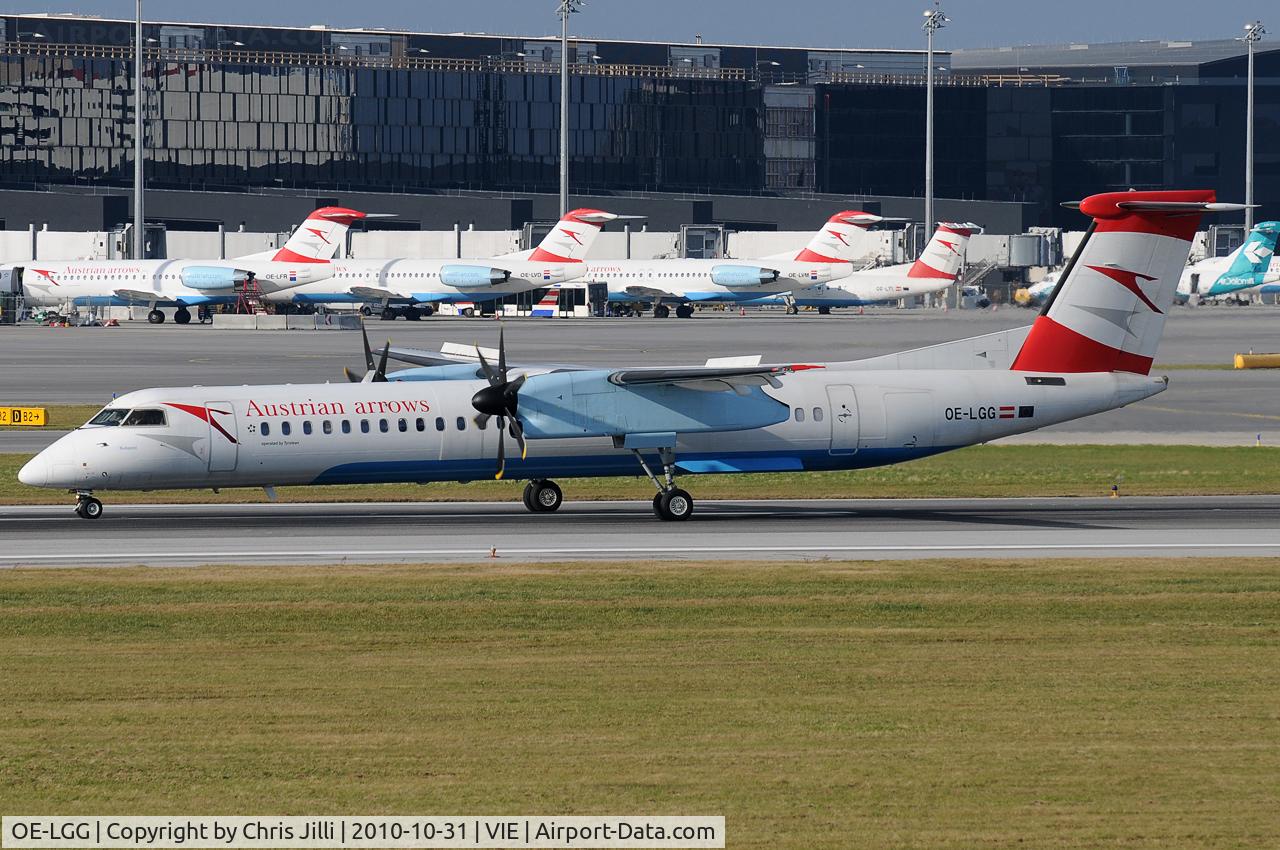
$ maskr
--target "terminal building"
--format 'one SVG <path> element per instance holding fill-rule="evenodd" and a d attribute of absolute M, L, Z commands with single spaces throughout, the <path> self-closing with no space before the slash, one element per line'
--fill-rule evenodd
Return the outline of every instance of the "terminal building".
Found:
<path fill-rule="evenodd" d="M 309 207 L 334 202 L 398 215 L 383 227 L 508 229 L 557 217 L 560 43 L 558 38 L 151 22 L 144 25 L 144 105 L 149 221 L 176 229 L 286 229 Z M 925 105 L 924 51 L 657 43 L 578 38 L 570 42 L 570 169 L 573 203 L 648 216 L 653 229 L 705 223 L 735 230 L 807 230 L 836 210 L 853 206 L 917 220 L 922 213 Z M 994 233 L 1019 233 L 1032 226 L 1077 227 L 1080 222 L 1059 203 L 1106 190 L 1212 186 L 1225 199 L 1243 199 L 1245 68 L 1244 44 L 1226 40 L 1003 48 L 936 53 L 936 209 L 940 218 L 975 220 Z M 0 221 L 5 229 L 111 230 L 130 219 L 134 111 L 132 22 L 71 15 L 0 15 Z M 1256 218 L 1280 218 L 1280 50 L 1262 43 L 1257 54 Z"/>

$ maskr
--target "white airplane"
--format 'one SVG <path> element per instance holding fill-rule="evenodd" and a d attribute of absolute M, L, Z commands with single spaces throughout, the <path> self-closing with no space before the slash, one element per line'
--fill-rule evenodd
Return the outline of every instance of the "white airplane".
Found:
<path fill-rule="evenodd" d="M 383 320 L 394 320 L 399 314 L 412 321 L 434 314 L 436 304 L 479 303 L 557 284 L 582 275 L 585 256 L 604 223 L 629 218 L 593 209 L 579 209 L 566 213 L 535 249 L 486 259 L 350 259 L 333 261 L 334 274 L 326 280 L 276 292 L 263 298 L 270 303 L 381 303 Z"/>
<path fill-rule="evenodd" d="M 857 239 L 853 235 L 884 219 L 877 215 L 855 210 L 846 210 L 832 216 L 801 251 L 747 260 L 721 259 L 664 259 L 588 261 L 584 281 L 608 284 L 610 302 L 643 305 L 652 304 L 655 318 L 667 318 L 671 303 L 678 318 L 692 317 L 694 303 L 753 302 L 845 277 L 853 272 Z"/>
<path fill-rule="evenodd" d="M 365 213 L 340 207 L 325 207 L 312 212 L 281 249 L 230 259 L 33 261 L 9 265 L 4 269 L 20 278 L 27 306 L 149 306 L 148 321 L 157 325 L 166 319 L 158 307 L 178 307 L 173 318 L 179 325 L 191 322 L 190 306 L 235 303 L 247 289 L 266 295 L 327 277 L 333 272 L 330 262 L 353 222 L 369 217 Z"/>
<path fill-rule="evenodd" d="M 1280 221 L 1265 221 L 1255 224 L 1240 246 L 1228 255 L 1221 257 L 1210 257 L 1188 266 L 1182 274 L 1175 298 L 1180 303 L 1185 303 L 1194 295 L 1204 299 L 1216 299 L 1231 295 L 1237 295 L 1280 283 L 1280 259 L 1274 255 L 1280 233 Z"/>
<path fill-rule="evenodd" d="M 792 307 L 816 307 L 820 314 L 828 314 L 833 307 L 855 307 L 895 301 L 904 298 L 943 291 L 958 282 L 970 236 L 982 230 L 978 225 L 971 223 L 940 222 L 919 258 L 913 262 L 859 270 L 833 281 L 793 292 L 783 300 Z"/>
<path fill-rule="evenodd" d="M 501 337 L 495 367 L 482 350 L 471 363 L 436 355 L 413 358 L 429 365 L 386 376 L 389 345 L 376 363 L 366 347 L 367 372 L 359 383 L 147 389 L 120 396 L 80 428 L 53 443 L 19 470 L 21 483 L 75 492 L 79 516 L 94 519 L 103 513 L 98 491 L 117 489 L 211 488 L 290 485 L 456 481 L 510 475 L 530 480 L 523 495 L 531 511 L 555 511 L 563 496 L 553 477 L 646 475 L 655 487 L 654 512 L 663 520 L 686 520 L 693 513 L 694 497 L 676 485 L 676 474 L 842 470 L 891 465 L 1128 405 L 1166 390 L 1168 378 L 1149 375 L 1179 277 L 1203 213 L 1243 209 L 1240 205 L 1216 203 L 1212 190 L 1099 194 L 1078 204 L 1094 222 L 1033 326 L 857 361 L 760 365 L 738 362 L 674 368 L 521 368 L 513 378 Z M 508 464 L 504 456 L 508 432 L 521 450 Z"/>

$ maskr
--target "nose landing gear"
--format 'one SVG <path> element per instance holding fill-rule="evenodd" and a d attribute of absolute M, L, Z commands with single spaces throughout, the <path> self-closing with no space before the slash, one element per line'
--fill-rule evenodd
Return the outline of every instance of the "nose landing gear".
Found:
<path fill-rule="evenodd" d="M 77 502 L 75 510 L 78 516 L 84 519 L 98 519 L 102 515 L 103 509 L 103 505 L 101 501 L 94 497 L 90 492 L 85 491 L 77 493 Z"/>

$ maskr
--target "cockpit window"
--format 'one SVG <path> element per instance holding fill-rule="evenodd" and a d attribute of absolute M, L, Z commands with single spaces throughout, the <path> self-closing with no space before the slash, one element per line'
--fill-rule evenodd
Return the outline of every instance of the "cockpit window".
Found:
<path fill-rule="evenodd" d="M 93 425 L 116 426 L 121 424 L 131 411 L 128 409 L 104 408 L 86 424 Z"/>
<path fill-rule="evenodd" d="M 166 419 L 164 411 L 159 409 L 134 409 L 123 422 L 122 425 L 126 427 L 135 426 L 162 426 L 166 425 Z"/>

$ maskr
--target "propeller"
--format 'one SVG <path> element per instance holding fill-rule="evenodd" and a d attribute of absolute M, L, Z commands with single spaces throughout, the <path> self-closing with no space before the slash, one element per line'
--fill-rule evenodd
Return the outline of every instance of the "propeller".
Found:
<path fill-rule="evenodd" d="M 368 338 L 367 331 L 362 320 L 361 329 L 366 370 L 363 375 L 357 375 L 348 368 L 344 367 L 344 374 L 349 381 L 354 383 L 369 382 L 386 382 L 386 368 L 388 360 L 390 341 L 388 340 L 381 351 L 381 356 L 375 365 L 374 357 Z"/>
<path fill-rule="evenodd" d="M 477 352 L 483 373 L 489 385 L 476 392 L 472 399 L 472 405 L 479 412 L 474 421 L 480 428 L 484 428 L 490 418 L 497 417 L 499 434 L 496 479 L 501 479 L 505 471 L 505 433 L 509 432 L 516 441 L 521 451 L 521 459 L 527 458 L 527 445 L 518 415 L 518 393 L 527 378 L 523 375 L 509 381 L 503 331 L 500 329 L 498 364 L 496 369 L 490 364 L 477 346 Z"/>

